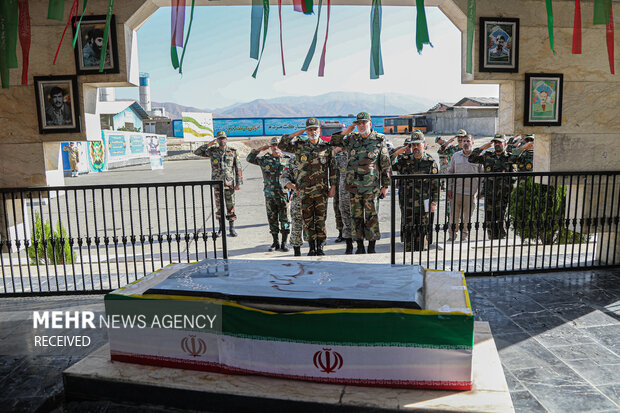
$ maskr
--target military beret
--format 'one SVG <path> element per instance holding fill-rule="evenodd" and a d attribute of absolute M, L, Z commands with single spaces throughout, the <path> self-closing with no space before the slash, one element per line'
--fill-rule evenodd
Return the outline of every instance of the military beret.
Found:
<path fill-rule="evenodd" d="M 467 135 L 467 132 L 463 129 L 459 129 L 456 136 L 463 137 Z"/>
<path fill-rule="evenodd" d="M 313 117 L 306 119 L 306 128 L 311 128 L 309 127 L 316 128 L 320 127 L 320 124 L 317 118 Z"/>
<path fill-rule="evenodd" d="M 356 121 L 371 121 L 371 117 L 369 113 L 365 112 L 359 112 L 356 117 Z"/>
<path fill-rule="evenodd" d="M 216 135 L 216 139 L 222 139 L 227 138 L 227 136 L 225 132 L 223 131 L 218 131 Z"/>
<path fill-rule="evenodd" d="M 498 141 L 504 143 L 506 143 L 506 140 L 505 135 L 501 134 L 496 134 L 491 141 Z"/>
<path fill-rule="evenodd" d="M 279 138 L 277 137 L 272 137 L 270 141 L 270 145 L 277 145 L 279 142 Z"/>

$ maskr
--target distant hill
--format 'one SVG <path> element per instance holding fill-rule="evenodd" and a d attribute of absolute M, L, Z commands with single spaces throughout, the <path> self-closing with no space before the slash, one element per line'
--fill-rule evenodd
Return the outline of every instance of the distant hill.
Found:
<path fill-rule="evenodd" d="M 429 99 L 406 95 L 390 93 L 382 94 L 369 94 L 350 92 L 332 92 L 317 96 L 306 96 L 284 97 L 268 99 L 258 99 L 250 102 L 240 103 L 218 109 L 200 109 L 168 102 L 162 103 L 152 102 L 153 107 L 165 107 L 172 118 L 180 118 L 183 111 L 201 111 L 212 112 L 215 117 L 270 117 L 345 116 L 367 110 L 372 115 L 396 115 L 427 111 L 436 102 Z"/>

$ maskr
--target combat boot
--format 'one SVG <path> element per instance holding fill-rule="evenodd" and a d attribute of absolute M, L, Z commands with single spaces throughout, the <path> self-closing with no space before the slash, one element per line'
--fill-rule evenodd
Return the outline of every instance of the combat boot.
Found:
<path fill-rule="evenodd" d="M 280 251 L 287 252 L 289 251 L 289 245 L 288 247 L 287 242 L 288 234 L 282 234 L 282 239 L 280 245 Z"/>
<path fill-rule="evenodd" d="M 319 240 L 317 240 L 316 243 L 316 255 L 319 256 L 324 256 L 325 254 L 323 250 L 323 242 Z"/>
<path fill-rule="evenodd" d="M 367 253 L 371 254 L 377 252 L 375 251 L 375 247 L 376 241 L 375 240 L 371 240 L 368 245 L 367 252 Z"/>
<path fill-rule="evenodd" d="M 272 234 L 273 242 L 267 251 L 272 252 L 279 249 L 280 247 L 280 245 L 278 239 L 278 234 Z"/>
<path fill-rule="evenodd" d="M 237 237 L 238 235 L 234 228 L 234 221 L 230 220 L 232 221 L 229 221 L 229 236 L 232 237 Z"/>
<path fill-rule="evenodd" d="M 301 247 L 299 246 L 295 246 L 293 247 L 294 249 L 294 256 L 301 256 Z"/>
<path fill-rule="evenodd" d="M 344 240 L 346 241 L 346 247 L 345 254 L 349 255 L 353 253 L 353 243 L 352 238 L 348 238 Z"/>
<path fill-rule="evenodd" d="M 339 233 L 339 234 L 335 241 L 337 243 L 339 243 L 345 241 L 345 238 L 342 237 L 342 231 L 340 228 Z"/>
<path fill-rule="evenodd" d="M 364 246 L 364 241 L 362 240 L 357 240 L 357 247 L 356 254 L 365 254 L 366 252 Z"/>
<path fill-rule="evenodd" d="M 307 255 L 308 256 L 316 256 L 316 250 L 315 241 L 308 241 L 309 245 L 309 251 Z"/>

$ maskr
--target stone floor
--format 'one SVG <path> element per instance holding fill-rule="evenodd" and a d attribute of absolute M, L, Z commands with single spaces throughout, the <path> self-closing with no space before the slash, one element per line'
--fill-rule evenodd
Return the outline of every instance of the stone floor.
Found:
<path fill-rule="evenodd" d="M 495 277 L 468 277 L 471 298 L 477 319 L 490 322 L 516 412 L 620 412 L 620 269 Z M 137 407 L 105 402 L 68 402 L 63 401 L 61 373 L 64 369 L 107 341 L 105 330 L 70 330 L 71 334 L 83 334 L 91 337 L 91 346 L 84 348 L 63 348 L 42 350 L 34 346 L 33 339 L 32 310 L 90 310 L 103 313 L 103 296 L 66 296 L 59 297 L 8 298 L 0 300 L 0 411 L 77 412 L 87 411 L 100 412 L 157 412 L 170 411 L 162 408 L 146 406 Z"/>

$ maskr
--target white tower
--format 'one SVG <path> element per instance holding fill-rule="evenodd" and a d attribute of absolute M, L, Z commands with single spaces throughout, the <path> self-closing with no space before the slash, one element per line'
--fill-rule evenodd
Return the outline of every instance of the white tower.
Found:
<path fill-rule="evenodd" d="M 151 106 L 150 81 L 150 77 L 148 73 L 141 72 L 140 75 L 140 80 L 139 93 L 140 105 L 144 108 L 147 113 L 150 113 L 152 109 Z"/>

